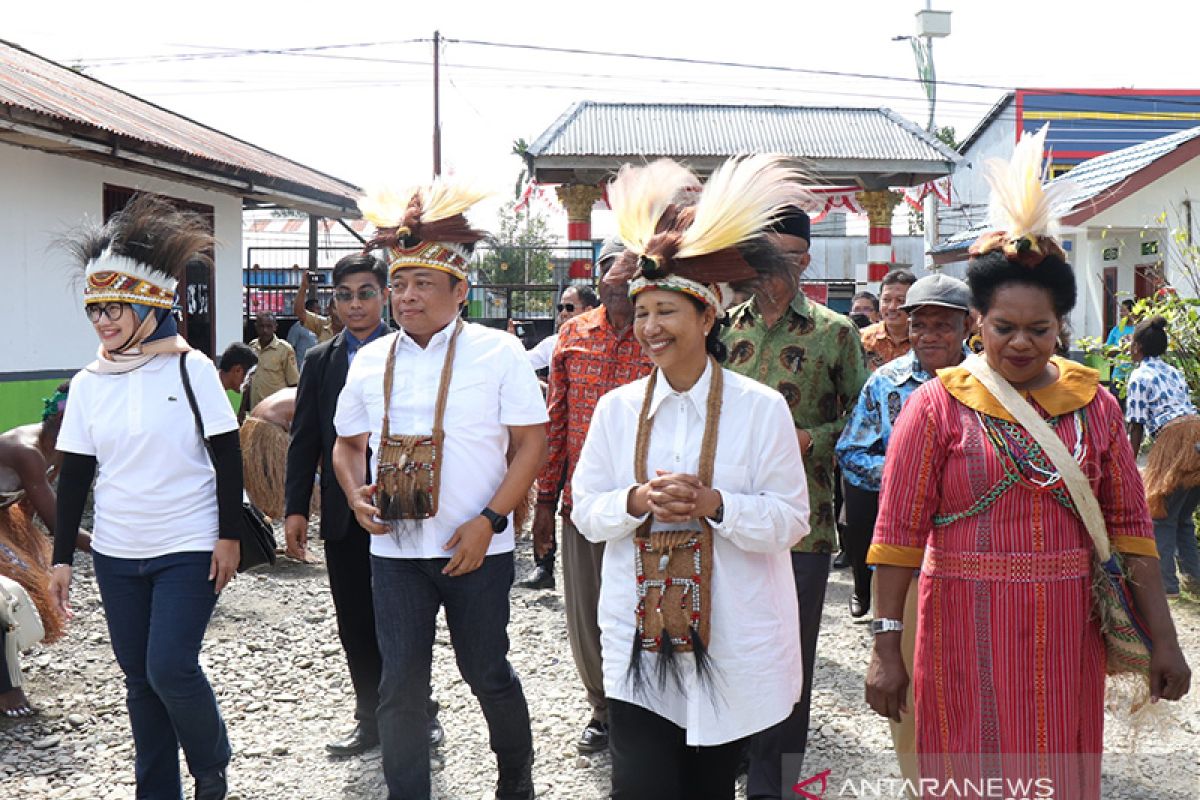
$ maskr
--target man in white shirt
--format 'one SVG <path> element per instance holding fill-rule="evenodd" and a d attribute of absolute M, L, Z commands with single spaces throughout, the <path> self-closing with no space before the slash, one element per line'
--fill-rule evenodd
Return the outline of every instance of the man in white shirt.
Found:
<path fill-rule="evenodd" d="M 421 218 L 422 204 L 413 199 L 401 220 L 380 221 L 367 214 L 381 228 L 374 244 L 383 245 L 388 255 L 392 311 L 402 330 L 362 347 L 351 365 L 334 420 L 339 437 L 332 453 L 336 474 L 359 524 L 371 534 L 372 585 L 383 668 L 377 717 L 390 799 L 430 797 L 427 702 L 437 611 L 444 606 L 460 672 L 481 704 L 499 769 L 497 800 L 533 800 L 532 741 L 528 709 L 519 679 L 508 662 L 509 591 L 514 575 L 511 512 L 526 496 L 545 453 L 547 412 L 537 380 L 518 342 L 506 334 L 459 320 L 459 311 L 466 298 L 470 245 L 420 240 L 409 231 L 446 230 L 455 221 Z M 389 436 L 427 436 L 440 427 L 445 437 L 430 463 L 407 458 L 385 464 L 391 475 L 416 465 L 433 470 L 433 484 L 431 517 L 408 511 L 392 522 L 380 520 L 378 484 L 364 485 L 360 467 L 370 448 L 372 473 L 379 480 L 385 404 Z M 459 212 L 454 242 L 466 242 L 473 233 Z M 385 375 L 393 352 L 391 397 L 385 397 Z M 441 382 L 447 381 L 444 409 L 438 420 Z"/>
<path fill-rule="evenodd" d="M 568 286 L 563 291 L 557 307 L 556 329 L 575 317 L 598 306 L 600 302 L 595 291 L 590 286 Z M 536 370 L 548 369 L 558 338 L 557 332 L 541 340 L 532 348 L 526 351 L 531 366 Z"/>

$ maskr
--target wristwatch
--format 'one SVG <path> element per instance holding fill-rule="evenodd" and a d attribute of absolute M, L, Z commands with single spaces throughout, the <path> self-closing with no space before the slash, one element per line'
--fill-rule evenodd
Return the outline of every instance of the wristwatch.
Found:
<path fill-rule="evenodd" d="M 508 525 L 508 520 L 507 516 L 501 515 L 486 506 L 480 513 L 480 514 L 489 520 L 493 533 L 500 533 L 507 529 Z"/>
<path fill-rule="evenodd" d="M 889 632 L 901 632 L 904 628 L 902 621 L 894 619 L 888 619 L 875 619 L 871 621 L 870 628 L 872 635 L 876 635 Z"/>

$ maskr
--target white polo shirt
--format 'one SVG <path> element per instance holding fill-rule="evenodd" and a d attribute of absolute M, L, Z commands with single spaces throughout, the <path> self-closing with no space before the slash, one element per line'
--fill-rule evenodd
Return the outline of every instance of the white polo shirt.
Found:
<path fill-rule="evenodd" d="M 447 558 L 452 554 L 442 549 L 459 526 L 478 515 L 495 494 L 507 471 L 508 427 L 543 424 L 548 421 L 546 406 L 535 375 L 518 340 L 507 333 L 466 322 L 458 338 L 444 422 L 445 438 L 437 516 L 423 521 L 395 525 L 393 535 L 372 536 L 371 554 L 391 558 Z M 347 437 L 370 433 L 372 476 L 378 474 L 378 455 L 383 413 L 384 374 L 388 352 L 399 340 L 390 410 L 390 432 L 395 435 L 432 434 L 437 390 L 454 322 L 433 336 L 423 349 L 402 331 L 381 338 L 362 347 L 351 364 L 334 419 L 337 435 Z M 505 531 L 493 537 L 487 555 L 509 552 L 515 547 L 511 522 Z"/>
<path fill-rule="evenodd" d="M 197 432 L 178 369 L 178 355 L 159 355 L 139 368 L 123 374 L 103 374 L 82 370 L 73 377 L 57 446 L 60 451 L 97 457 L 98 471 L 94 491 L 95 518 L 92 544 L 94 551 L 115 558 L 146 559 L 177 552 L 212 551 L 218 538 L 218 516 L 214 470 Z M 208 437 L 237 430 L 237 422 L 213 364 L 203 353 L 193 350 L 186 355 L 190 380 Z"/>

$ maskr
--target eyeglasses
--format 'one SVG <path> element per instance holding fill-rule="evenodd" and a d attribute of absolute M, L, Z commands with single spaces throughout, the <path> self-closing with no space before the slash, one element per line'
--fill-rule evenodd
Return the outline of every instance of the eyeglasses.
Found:
<path fill-rule="evenodd" d="M 102 315 L 111 321 L 116 321 L 121 318 L 128 304 L 116 302 L 111 302 L 104 304 L 90 304 L 85 306 L 85 313 L 89 321 L 94 324 L 98 322 Z"/>
<path fill-rule="evenodd" d="M 371 287 L 363 287 L 358 289 L 356 293 L 348 289 L 337 289 L 334 294 L 335 301 L 344 303 L 352 301 L 356 296 L 359 301 L 366 302 L 376 298 L 379 294 L 379 290 Z"/>
<path fill-rule="evenodd" d="M 560 312 L 564 311 L 571 312 L 575 310 L 575 303 L 559 303 L 557 306 L 557 310 Z"/>

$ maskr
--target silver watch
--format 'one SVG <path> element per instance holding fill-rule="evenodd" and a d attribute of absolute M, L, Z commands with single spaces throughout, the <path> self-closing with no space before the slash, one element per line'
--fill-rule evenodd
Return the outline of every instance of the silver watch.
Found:
<path fill-rule="evenodd" d="M 877 635 L 882 633 L 903 631 L 904 627 L 902 621 L 894 619 L 888 619 L 875 619 L 871 621 L 870 628 L 872 635 Z"/>

